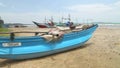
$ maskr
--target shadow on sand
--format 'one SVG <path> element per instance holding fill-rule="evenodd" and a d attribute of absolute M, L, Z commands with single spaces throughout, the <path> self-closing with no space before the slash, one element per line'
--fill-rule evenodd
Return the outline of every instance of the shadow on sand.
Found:
<path fill-rule="evenodd" d="M 93 44 L 94 43 L 88 43 L 84 44 L 84 45 L 77 48 L 71 49 L 66 51 L 53 54 L 41 57 L 29 59 L 21 60 L 13 60 L 3 59 L 3 61 L 0 61 L 0 67 L 4 67 L 9 66 L 14 64 L 21 63 L 26 61 L 39 60 L 45 58 L 54 56 L 61 53 L 71 52 L 76 50 L 85 48 Z M 52 58 L 51 57 L 51 59 L 52 59 Z M 54 59 L 53 58 L 53 60 L 54 60 Z"/>

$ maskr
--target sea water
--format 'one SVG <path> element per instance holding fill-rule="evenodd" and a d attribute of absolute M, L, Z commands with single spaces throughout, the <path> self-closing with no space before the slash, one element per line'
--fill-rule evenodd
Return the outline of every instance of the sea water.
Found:
<path fill-rule="evenodd" d="M 120 24 L 99 24 L 98 23 L 99 27 L 106 28 L 120 28 Z"/>

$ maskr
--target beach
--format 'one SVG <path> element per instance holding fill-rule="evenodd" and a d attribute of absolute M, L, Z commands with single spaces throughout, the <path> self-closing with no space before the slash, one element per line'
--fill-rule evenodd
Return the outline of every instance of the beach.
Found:
<path fill-rule="evenodd" d="M 64 52 L 57 54 L 52 55 L 44 57 L 34 58 L 35 59 L 21 60 L 14 60 L 0 59 L 0 68 L 120 68 L 120 63 L 119 65 L 120 61 L 120 28 L 105 28 L 105 27 L 103 28 L 99 27 L 93 34 L 92 38 L 81 47 Z M 14 30 L 14 31 L 18 29 L 19 30 L 24 30 L 21 28 L 13 29 L 15 28 L 11 29 Z M 39 30 L 42 31 L 45 29 L 36 29 L 37 32 Z M 26 30 L 30 30 L 30 31 L 34 29 L 30 28 L 32 29 L 28 29 Z M 46 31 L 48 31 L 47 28 Z"/>

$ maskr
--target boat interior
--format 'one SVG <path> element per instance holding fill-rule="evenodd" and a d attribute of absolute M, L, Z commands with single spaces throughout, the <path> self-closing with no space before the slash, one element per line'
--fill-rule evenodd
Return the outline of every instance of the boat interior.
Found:
<path fill-rule="evenodd" d="M 9 38 L 11 42 L 12 41 L 15 39 L 16 36 L 17 38 L 16 34 L 21 33 L 21 34 L 24 33 L 28 33 L 26 34 L 33 33 L 35 37 L 36 36 L 40 36 L 47 40 L 48 41 L 56 40 L 60 39 L 63 35 L 68 33 L 81 31 L 84 30 L 86 30 L 94 26 L 96 24 L 87 24 L 83 25 L 79 25 L 74 27 L 74 29 L 71 29 L 71 27 L 61 27 L 57 26 L 57 27 L 51 29 L 50 31 L 46 32 L 41 32 L 43 31 L 39 32 L 32 32 L 28 31 L 16 32 L 8 32 L 2 33 L 4 32 L 1 33 L 0 31 L 0 34 L 9 34 Z"/>

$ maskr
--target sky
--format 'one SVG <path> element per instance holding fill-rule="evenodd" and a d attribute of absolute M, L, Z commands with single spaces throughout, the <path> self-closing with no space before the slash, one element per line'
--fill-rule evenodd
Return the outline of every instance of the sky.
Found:
<path fill-rule="evenodd" d="M 69 13 L 71 16 L 71 20 L 74 22 L 79 22 L 77 23 L 86 22 L 107 22 L 120 23 L 120 0 L 0 0 L 0 14 L 1 18 L 6 22 L 4 23 L 17 23 L 32 24 L 32 21 L 43 22 L 45 17 L 48 19 L 50 19 L 52 15 L 54 21 L 58 22 L 62 20 L 60 19 L 63 17 L 67 18 Z"/>

